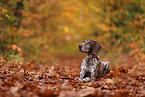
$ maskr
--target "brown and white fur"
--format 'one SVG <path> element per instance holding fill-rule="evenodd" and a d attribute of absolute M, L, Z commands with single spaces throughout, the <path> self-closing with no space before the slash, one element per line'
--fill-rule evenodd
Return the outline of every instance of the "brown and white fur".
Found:
<path fill-rule="evenodd" d="M 84 59 L 81 66 L 80 75 L 79 81 L 87 82 L 90 81 L 94 81 L 97 79 L 95 78 L 103 77 L 101 76 L 105 73 L 109 73 L 111 68 L 110 67 L 110 63 L 108 62 L 103 62 L 101 61 L 99 55 L 98 57 L 98 53 L 101 49 L 102 48 L 99 42 L 96 41 L 91 39 L 86 40 L 84 43 L 79 44 L 79 50 L 85 53 L 87 53 L 87 55 Z"/>

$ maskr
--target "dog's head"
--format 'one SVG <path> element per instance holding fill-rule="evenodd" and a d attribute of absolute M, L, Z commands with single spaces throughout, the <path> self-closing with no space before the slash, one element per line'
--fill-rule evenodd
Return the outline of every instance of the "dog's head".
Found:
<path fill-rule="evenodd" d="M 100 50 L 102 48 L 99 42 L 96 41 L 91 39 L 87 39 L 89 40 L 85 40 L 85 42 L 78 45 L 79 46 L 79 50 L 83 52 L 93 54 L 97 54 Z"/>

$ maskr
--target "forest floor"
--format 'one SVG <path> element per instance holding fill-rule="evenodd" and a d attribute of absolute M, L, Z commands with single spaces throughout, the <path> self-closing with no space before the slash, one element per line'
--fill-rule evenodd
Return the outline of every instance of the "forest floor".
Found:
<path fill-rule="evenodd" d="M 95 82 L 85 82 L 87 83 L 79 82 L 77 81 L 79 77 L 80 67 L 83 57 L 81 56 L 59 55 L 54 55 L 55 61 L 47 64 L 41 64 L 33 62 L 25 62 L 25 64 L 21 63 L 17 64 L 17 63 L 6 61 L 8 60 L 4 58 L 0 58 L 0 97 L 53 97 L 134 97 L 138 96 L 145 97 L 145 65 L 135 66 L 135 65 L 128 68 L 121 67 L 117 68 L 118 67 L 114 67 L 110 68 L 112 69 L 107 78 L 106 76 L 105 76 L 96 80 Z"/>

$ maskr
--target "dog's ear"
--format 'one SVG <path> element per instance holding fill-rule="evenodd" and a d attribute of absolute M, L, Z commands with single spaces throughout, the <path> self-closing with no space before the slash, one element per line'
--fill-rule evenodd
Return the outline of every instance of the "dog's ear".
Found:
<path fill-rule="evenodd" d="M 96 54 L 100 51 L 102 47 L 99 42 L 98 42 L 94 40 L 94 43 L 92 49 L 92 54 Z"/>

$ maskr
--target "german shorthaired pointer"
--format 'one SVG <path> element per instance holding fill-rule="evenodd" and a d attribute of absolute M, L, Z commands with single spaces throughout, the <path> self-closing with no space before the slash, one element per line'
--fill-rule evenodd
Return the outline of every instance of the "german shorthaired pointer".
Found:
<path fill-rule="evenodd" d="M 94 81 L 97 79 L 95 78 L 103 77 L 101 76 L 105 73 L 109 73 L 110 71 L 110 63 L 108 62 L 102 62 L 97 54 L 98 54 L 98 53 L 102 47 L 101 47 L 100 43 L 97 42 L 97 41 L 90 39 L 87 40 L 83 43 L 79 44 L 79 50 L 85 53 L 87 53 L 87 55 L 83 61 L 81 67 L 79 82 L 80 81 L 86 82 L 90 81 Z"/>

